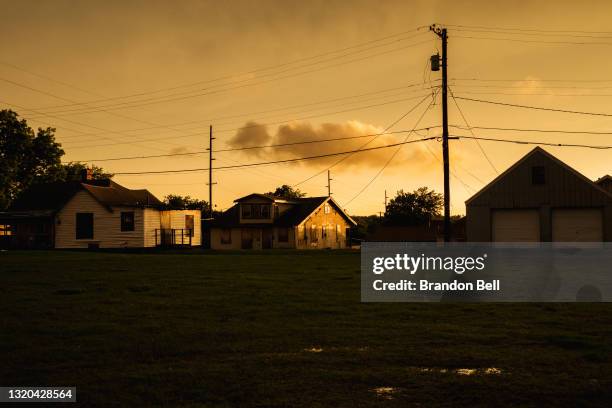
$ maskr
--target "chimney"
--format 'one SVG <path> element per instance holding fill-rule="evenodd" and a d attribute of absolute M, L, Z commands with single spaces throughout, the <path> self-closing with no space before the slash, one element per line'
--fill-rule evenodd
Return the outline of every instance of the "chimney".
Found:
<path fill-rule="evenodd" d="M 93 173 L 92 169 L 88 168 L 86 168 L 81 171 L 81 180 L 83 183 L 87 183 L 87 182 L 92 180 L 93 178 Z"/>

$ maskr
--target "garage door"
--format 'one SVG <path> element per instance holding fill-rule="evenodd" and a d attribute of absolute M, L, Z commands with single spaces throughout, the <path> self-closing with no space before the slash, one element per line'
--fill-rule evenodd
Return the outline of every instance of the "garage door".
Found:
<path fill-rule="evenodd" d="M 494 242 L 535 242 L 540 241 L 540 231 L 539 214 L 537 210 L 494 210 L 492 220 L 492 237 Z"/>
<path fill-rule="evenodd" d="M 553 209 L 552 216 L 552 229 L 553 241 L 562 242 L 600 242 L 603 238 L 603 218 L 601 209 Z"/>

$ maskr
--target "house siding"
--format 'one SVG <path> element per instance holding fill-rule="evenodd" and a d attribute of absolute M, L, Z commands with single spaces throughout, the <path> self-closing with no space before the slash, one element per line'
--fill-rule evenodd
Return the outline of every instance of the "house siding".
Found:
<path fill-rule="evenodd" d="M 161 229 L 161 213 L 159 210 L 151 208 L 146 208 L 143 210 L 144 218 L 144 247 L 155 247 L 157 242 L 156 239 L 156 230 Z"/>
<path fill-rule="evenodd" d="M 87 248 L 89 244 L 97 244 L 101 248 L 111 248 L 144 247 L 144 221 L 142 209 L 129 207 L 113 207 L 111 211 L 97 201 L 87 191 L 79 191 L 72 198 L 59 212 L 55 219 L 55 248 Z M 76 213 L 93 213 L 94 224 L 93 239 L 76 239 Z M 121 231 L 121 222 L 120 215 L 122 211 L 134 211 L 134 231 Z"/>
<path fill-rule="evenodd" d="M 489 186 L 484 189 L 466 203 L 467 231 L 467 240 L 474 242 L 492 241 L 492 228 L 491 217 L 492 211 L 499 209 L 537 209 L 540 215 L 541 241 L 551 241 L 552 237 L 551 215 L 553 210 L 557 208 L 598 208 L 603 210 L 603 232 L 605 241 L 612 241 L 612 197 L 599 189 L 593 184 L 552 158 L 542 151 L 532 154 L 516 167 Z M 531 172 L 532 166 L 541 166 L 545 168 L 546 182 L 542 185 L 532 185 Z"/>
<path fill-rule="evenodd" d="M 296 247 L 300 249 L 309 249 L 326 248 L 337 249 L 346 248 L 346 230 L 349 226 L 346 220 L 337 210 L 333 205 L 330 205 L 330 212 L 326 215 L 324 209 L 324 204 L 319 207 L 303 222 L 297 226 Z M 322 238 L 322 225 L 328 226 L 328 232 L 326 240 Z M 317 240 L 313 239 L 311 227 L 316 224 L 317 236 Z M 336 225 L 340 225 L 340 232 L 338 236 L 336 234 Z M 304 227 L 306 230 L 306 239 L 304 239 Z"/>
<path fill-rule="evenodd" d="M 170 220 L 170 226 L 163 228 L 169 228 L 177 230 L 186 229 L 186 215 L 192 215 L 194 219 L 194 234 L 191 238 L 191 246 L 197 246 L 201 245 L 201 212 L 198 210 L 170 210 L 168 211 L 161 211 L 160 216 Z M 185 244 L 187 244 L 188 238 L 186 235 L 185 240 Z"/>

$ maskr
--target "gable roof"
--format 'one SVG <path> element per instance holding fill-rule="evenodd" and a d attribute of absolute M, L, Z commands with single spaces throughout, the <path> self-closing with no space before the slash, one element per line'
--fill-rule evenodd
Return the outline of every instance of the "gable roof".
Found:
<path fill-rule="evenodd" d="M 235 201 L 237 203 L 210 222 L 212 227 L 227 228 L 241 226 L 250 226 L 254 227 L 263 226 L 297 226 L 307 219 L 310 215 L 325 203 L 328 202 L 334 205 L 340 214 L 352 225 L 356 225 L 356 222 L 346 214 L 334 200 L 330 197 L 325 196 L 321 197 L 311 197 L 294 199 L 290 201 L 294 206 L 283 213 L 272 223 L 256 223 L 240 224 L 240 201 L 245 198 L 260 194 L 251 194 Z"/>
<path fill-rule="evenodd" d="M 33 185 L 21 194 L 10 206 L 9 211 L 37 211 L 41 210 L 58 211 L 79 191 L 87 191 L 94 199 L 107 208 L 114 206 L 140 207 L 147 206 L 158 206 L 162 204 L 158 199 L 147 190 L 131 190 L 109 180 L 105 182 L 85 183 L 77 181 L 57 182 Z"/>
<path fill-rule="evenodd" d="M 604 175 L 595 181 L 596 184 L 600 185 L 606 182 L 612 182 L 612 176 L 608 175 Z"/>
<path fill-rule="evenodd" d="M 236 202 L 240 202 L 248 200 L 252 198 L 258 198 L 265 199 L 263 200 L 274 202 L 276 197 L 273 196 L 268 194 L 253 193 L 237 199 L 233 201 Z"/>
<path fill-rule="evenodd" d="M 474 200 L 511 172 L 522 164 L 530 157 L 536 154 L 541 154 L 548 158 L 568 171 L 581 179 L 586 183 L 605 194 L 612 197 L 612 194 L 582 174 L 554 156 L 539 146 L 537 146 L 506 170 L 500 174 L 476 193 L 468 199 L 466 200 L 465 204 L 468 205 Z"/>

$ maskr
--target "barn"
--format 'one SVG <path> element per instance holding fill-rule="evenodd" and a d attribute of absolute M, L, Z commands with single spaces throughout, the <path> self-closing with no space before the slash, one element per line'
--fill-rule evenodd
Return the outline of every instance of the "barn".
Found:
<path fill-rule="evenodd" d="M 595 183 L 540 147 L 536 147 L 521 159 L 466 201 L 466 228 L 467 240 L 473 242 L 589 242 L 612 241 L 612 192 L 608 189 L 609 175 Z"/>

